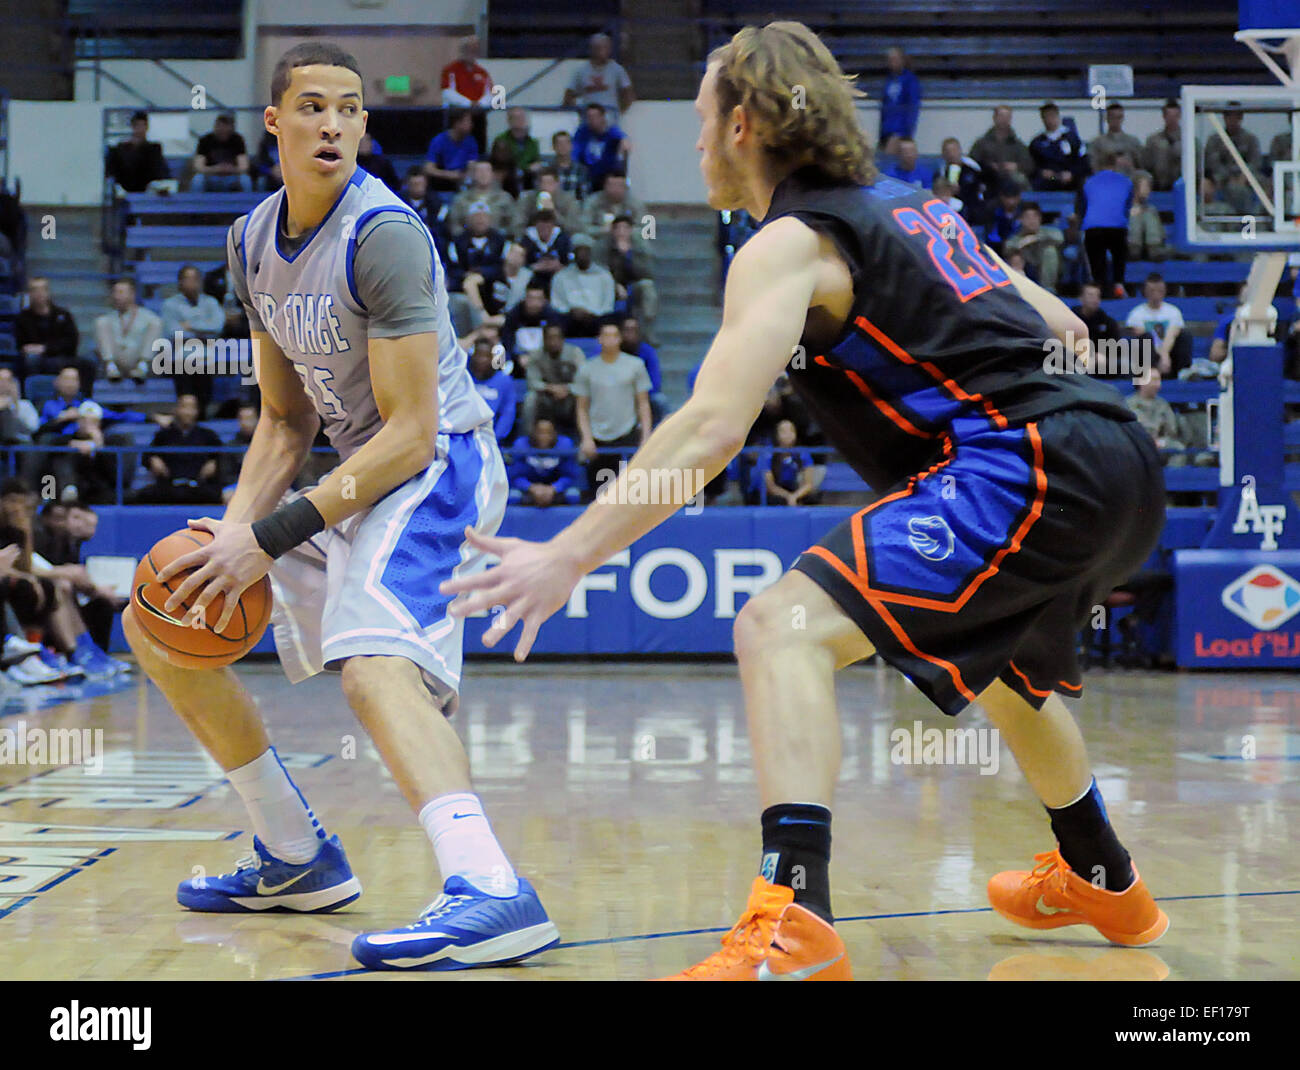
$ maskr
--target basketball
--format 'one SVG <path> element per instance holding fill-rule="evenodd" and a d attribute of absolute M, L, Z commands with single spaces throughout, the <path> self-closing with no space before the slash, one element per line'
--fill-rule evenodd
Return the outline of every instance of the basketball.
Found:
<path fill-rule="evenodd" d="M 231 664 L 245 655 L 261 638 L 269 622 L 272 600 L 269 577 L 264 577 L 243 593 L 238 607 L 223 632 L 214 630 L 226 605 L 224 596 L 219 596 L 207 607 L 204 623 L 194 626 L 180 624 L 191 605 L 185 602 L 172 615 L 163 608 L 166 601 L 189 573 L 184 572 L 161 584 L 156 575 L 171 562 L 212 541 L 212 535 L 202 530 L 183 529 L 167 536 L 155 544 L 140 562 L 134 576 L 131 601 L 137 623 L 169 662 L 182 668 L 215 668 Z"/>

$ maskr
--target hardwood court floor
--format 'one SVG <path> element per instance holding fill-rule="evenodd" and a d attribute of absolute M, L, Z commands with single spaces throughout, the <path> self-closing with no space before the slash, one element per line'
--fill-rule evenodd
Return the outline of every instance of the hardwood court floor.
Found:
<path fill-rule="evenodd" d="M 675 971 L 708 954 L 739 913 L 758 862 L 757 799 L 735 669 L 720 665 L 470 665 L 459 724 L 494 828 L 521 871 L 536 883 L 565 943 L 521 968 L 448 974 L 364 974 L 347 949 L 359 930 L 407 924 L 436 892 L 432 853 L 369 744 L 352 720 L 333 677 L 290 688 L 273 664 L 240 669 L 262 703 L 277 745 L 321 819 L 341 837 L 366 892 L 343 913 L 309 916 L 189 915 L 174 903 L 175 884 L 199 867 L 219 873 L 248 851 L 247 820 L 239 800 L 152 689 L 139 685 L 117 694 L 0 719 L 0 728 L 102 728 L 107 755 L 101 775 L 20 765 L 0 765 L 0 978 L 640 979 Z M 1036 934 L 1005 923 L 986 907 L 984 884 L 1000 868 L 1026 868 L 1052 841 L 1047 823 L 1004 747 L 995 774 L 973 765 L 902 765 L 891 760 L 893 730 L 952 726 L 891 670 L 866 665 L 841 675 L 844 768 L 835 806 L 833 881 L 835 908 L 858 978 L 1295 978 L 1300 976 L 1300 935 L 1291 922 L 1300 906 L 1300 878 L 1293 844 L 1300 833 L 1300 677 L 1281 675 L 1091 673 L 1077 710 L 1112 817 L 1148 883 L 1172 918 L 1172 929 L 1154 951 L 1114 949 L 1084 926 Z M 973 708 L 957 724 L 988 725 Z"/>

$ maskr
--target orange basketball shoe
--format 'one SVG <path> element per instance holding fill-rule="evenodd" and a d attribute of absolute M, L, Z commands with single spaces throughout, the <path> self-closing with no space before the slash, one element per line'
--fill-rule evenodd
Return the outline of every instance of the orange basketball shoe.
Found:
<path fill-rule="evenodd" d="M 1157 905 L 1134 866 L 1134 883 L 1122 892 L 1113 892 L 1095 887 L 1070 869 L 1058 849 L 1035 855 L 1036 864 L 1032 871 L 1006 871 L 993 876 L 987 887 L 989 901 L 995 911 L 1016 924 L 1035 929 L 1047 929 L 1076 924 L 1090 924 L 1111 942 L 1125 946 L 1150 944 L 1166 933 L 1169 918 Z"/>
<path fill-rule="evenodd" d="M 793 902 L 793 891 L 788 887 L 768 883 L 761 875 L 754 879 L 747 905 L 737 924 L 723 937 L 721 950 L 681 973 L 661 980 L 853 980 L 852 973 L 846 950 L 835 929 L 813 912 Z"/>

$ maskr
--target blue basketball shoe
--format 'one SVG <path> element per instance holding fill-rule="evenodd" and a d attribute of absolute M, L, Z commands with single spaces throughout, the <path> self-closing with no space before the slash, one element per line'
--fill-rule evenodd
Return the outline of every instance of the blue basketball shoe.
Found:
<path fill-rule="evenodd" d="M 240 860 L 234 872 L 213 877 L 197 877 L 180 883 L 177 892 L 177 903 L 191 910 L 205 912 L 296 912 L 309 913 L 334 911 L 358 898 L 362 889 L 349 866 L 337 836 L 329 837 L 311 862 L 296 865 L 273 857 L 255 835 L 252 843 L 256 854 Z"/>
<path fill-rule="evenodd" d="M 452 876 L 445 883 L 443 893 L 423 911 L 416 923 L 400 929 L 358 935 L 352 944 L 352 953 L 359 962 L 371 969 L 454 970 L 514 963 L 552 947 L 559 942 L 558 930 L 549 918 L 531 884 L 519 877 L 517 895 L 507 898 L 490 896 L 459 876 Z"/>

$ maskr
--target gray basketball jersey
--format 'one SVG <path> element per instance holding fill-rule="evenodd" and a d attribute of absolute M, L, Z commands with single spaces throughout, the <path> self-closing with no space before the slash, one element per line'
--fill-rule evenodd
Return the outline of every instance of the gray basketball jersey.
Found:
<path fill-rule="evenodd" d="M 401 211 L 414 218 L 427 238 L 428 232 L 413 211 L 377 179 L 358 167 L 341 195 L 309 241 L 294 252 L 286 254 L 279 239 L 279 222 L 286 195 L 283 189 L 261 202 L 247 217 L 238 249 L 253 312 L 296 369 L 322 421 L 330 442 L 345 460 L 382 427 L 371 385 L 367 348 L 369 315 L 357 291 L 353 270 L 357 236 L 376 214 Z M 474 387 L 464 350 L 459 346 L 450 320 L 443 267 L 430 237 L 439 359 L 438 398 L 440 433 L 466 432 L 493 418 L 491 412 Z"/>

